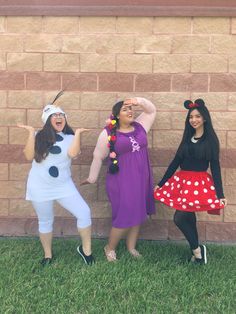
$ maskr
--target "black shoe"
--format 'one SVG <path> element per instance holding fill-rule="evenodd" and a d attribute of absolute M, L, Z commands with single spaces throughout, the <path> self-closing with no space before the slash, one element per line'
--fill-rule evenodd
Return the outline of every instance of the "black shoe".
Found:
<path fill-rule="evenodd" d="M 41 262 L 41 265 L 44 267 L 51 264 L 52 262 L 52 258 L 43 258 Z"/>
<path fill-rule="evenodd" d="M 90 255 L 85 255 L 84 251 L 83 250 L 82 245 L 81 245 L 77 247 L 77 250 L 80 255 L 83 259 L 86 265 L 90 265 L 91 266 L 94 262 L 95 264 L 95 259 L 92 254 Z"/>
<path fill-rule="evenodd" d="M 200 245 L 201 255 L 203 257 L 199 258 L 195 258 L 194 264 L 202 265 L 207 264 L 206 248 L 205 245 Z"/>

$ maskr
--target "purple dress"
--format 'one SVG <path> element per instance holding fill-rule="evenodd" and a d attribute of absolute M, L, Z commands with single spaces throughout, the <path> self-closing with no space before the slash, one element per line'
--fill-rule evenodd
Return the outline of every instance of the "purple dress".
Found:
<path fill-rule="evenodd" d="M 117 139 L 115 145 L 115 150 L 118 157 L 119 172 L 115 174 L 107 173 L 106 184 L 107 193 L 112 207 L 112 226 L 118 228 L 126 228 L 139 225 L 146 219 L 147 215 L 155 212 L 155 208 L 153 192 L 153 180 L 147 148 L 147 135 L 145 129 L 137 122 L 133 122 L 134 131 L 128 133 L 116 132 Z M 109 135 L 111 131 L 107 128 L 106 128 Z"/>

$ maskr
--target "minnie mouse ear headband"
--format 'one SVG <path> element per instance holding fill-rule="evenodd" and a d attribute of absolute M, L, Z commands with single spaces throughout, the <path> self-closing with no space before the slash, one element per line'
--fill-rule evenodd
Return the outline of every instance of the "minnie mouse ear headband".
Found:
<path fill-rule="evenodd" d="M 55 113 L 61 113 L 65 115 L 65 112 L 59 107 L 55 105 L 53 105 L 56 100 L 64 93 L 64 91 L 60 91 L 56 96 L 53 101 L 53 102 L 48 104 L 44 107 L 43 112 L 41 117 L 44 124 L 47 122 L 48 117 Z"/>
<path fill-rule="evenodd" d="M 205 106 L 205 102 L 201 99 L 198 99 L 193 102 L 190 100 L 186 100 L 184 103 L 184 107 L 187 109 L 198 108 L 203 107 Z"/>

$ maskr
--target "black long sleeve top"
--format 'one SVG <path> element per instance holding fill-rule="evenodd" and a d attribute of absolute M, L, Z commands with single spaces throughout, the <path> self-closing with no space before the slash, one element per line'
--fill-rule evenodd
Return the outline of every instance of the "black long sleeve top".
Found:
<path fill-rule="evenodd" d="M 188 157 L 184 157 L 182 158 L 176 154 L 169 166 L 163 177 L 158 184 L 161 188 L 169 178 L 174 174 L 179 166 L 181 170 L 190 171 L 198 171 L 200 172 L 205 171 L 209 168 L 209 164 L 210 164 L 210 168 L 214 184 L 216 190 L 216 194 L 219 199 L 224 198 L 222 183 L 221 170 L 220 166 L 219 159 L 213 159 L 209 161 L 204 159 L 197 159 L 194 155 L 194 153 Z M 193 152 L 197 147 L 197 143 L 192 143 L 188 144 L 190 145 L 189 149 Z M 192 145 L 195 145 L 194 150 Z"/>

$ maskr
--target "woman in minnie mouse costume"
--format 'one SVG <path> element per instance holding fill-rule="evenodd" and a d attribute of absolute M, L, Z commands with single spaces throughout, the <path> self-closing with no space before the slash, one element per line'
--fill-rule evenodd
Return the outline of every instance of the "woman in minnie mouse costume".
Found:
<path fill-rule="evenodd" d="M 80 134 L 87 129 L 78 129 L 74 132 L 67 122 L 65 112 L 60 108 L 53 104 L 55 101 L 64 92 L 60 92 L 56 97 L 53 102 L 44 107 L 42 115 L 42 120 L 44 124 L 43 128 L 36 133 L 33 127 L 25 125 L 18 125 L 27 130 L 29 134 L 24 153 L 27 160 L 32 161 L 32 165 L 27 182 L 26 199 L 31 201 L 38 217 L 39 227 L 39 233 L 44 252 L 44 257 L 41 263 L 44 266 L 51 264 L 52 260 L 52 236 L 54 215 L 53 210 L 53 204 L 55 200 L 77 218 L 77 227 L 83 243 L 76 249 L 83 259 L 86 265 L 90 265 L 94 263 L 94 258 L 91 252 L 91 224 L 90 209 L 79 193 L 71 177 L 71 159 L 76 158 L 80 151 Z"/>
<path fill-rule="evenodd" d="M 113 262 L 117 260 L 116 253 L 116 248 L 121 238 L 126 236 L 126 243 L 129 253 L 134 257 L 140 257 L 141 255 L 136 249 L 136 244 L 138 237 L 141 224 L 146 220 L 147 216 L 155 213 L 155 207 L 153 193 L 153 182 L 147 147 L 147 134 L 155 120 L 156 110 L 155 106 L 148 99 L 137 97 L 118 102 L 113 106 L 111 119 L 107 120 L 107 125 L 100 135 L 97 142 L 94 152 L 94 156 L 90 171 L 89 178 L 83 183 L 94 183 L 97 179 L 102 164 L 102 160 L 109 156 L 108 172 L 106 178 L 106 188 L 108 197 L 111 203 L 112 211 L 112 226 L 108 243 L 104 249 L 106 257 L 109 262 Z M 140 106 L 143 112 L 135 119 L 133 107 Z"/>
<path fill-rule="evenodd" d="M 196 221 L 196 212 L 206 211 L 210 214 L 220 214 L 220 209 L 224 208 L 227 204 L 223 191 L 219 158 L 219 141 L 213 128 L 209 112 L 202 99 L 197 99 L 194 103 L 190 100 L 184 101 L 184 106 L 188 111 L 185 123 L 185 128 L 182 140 L 174 158 L 163 177 L 156 187 L 154 193 L 154 197 L 161 202 L 175 209 L 174 222 L 184 235 L 188 242 L 193 253 L 192 257 L 190 261 L 197 264 L 207 264 L 206 247 L 203 245 L 199 245 Z M 207 171 L 210 164 L 211 176 Z M 178 167 L 180 167 L 180 171 L 176 172 Z"/>

